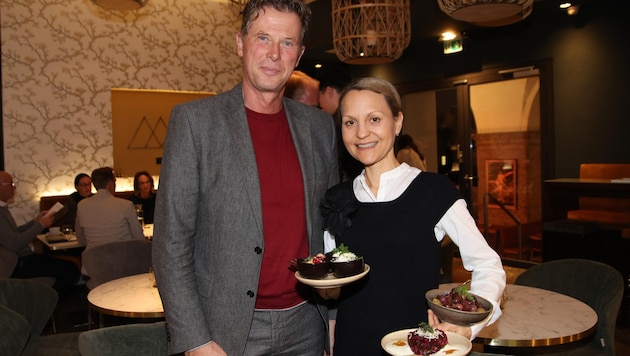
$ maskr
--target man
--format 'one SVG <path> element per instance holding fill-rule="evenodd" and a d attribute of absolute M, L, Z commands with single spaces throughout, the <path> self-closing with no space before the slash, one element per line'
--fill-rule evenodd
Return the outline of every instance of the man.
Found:
<path fill-rule="evenodd" d="M 338 159 L 339 173 L 341 181 L 349 181 L 355 178 L 363 169 L 363 165 L 349 154 L 342 141 L 341 136 L 341 125 L 340 118 L 335 115 L 338 108 L 340 95 L 343 90 L 351 81 L 350 75 L 338 68 L 334 68 L 322 72 L 319 77 L 319 101 L 321 109 L 333 116 L 337 127 L 339 156 Z"/>
<path fill-rule="evenodd" d="M 78 205 L 75 229 L 78 240 L 86 245 L 86 250 L 98 245 L 121 240 L 144 239 L 142 227 L 138 220 L 135 208 L 131 201 L 114 196 L 116 185 L 116 179 L 112 168 L 108 167 L 94 169 L 91 174 L 91 180 L 97 192 L 91 197 L 81 200 Z"/>
<path fill-rule="evenodd" d="M 329 114 L 334 115 L 339 105 L 339 97 L 342 90 L 351 82 L 351 78 L 346 72 L 336 68 L 332 69 L 326 70 L 321 73 L 318 78 L 319 80 L 319 96 L 320 108 Z"/>
<path fill-rule="evenodd" d="M 16 188 L 11 175 L 4 171 L 0 171 L 0 247 L 18 255 L 18 261 L 11 276 L 13 278 L 52 277 L 56 280 L 53 287 L 59 295 L 60 300 L 79 279 L 79 271 L 75 264 L 69 261 L 36 254 L 30 248 L 30 243 L 46 228 L 52 225 L 55 219 L 55 214 L 47 215 L 47 211 L 42 211 L 32 220 L 18 227 L 8 208 L 8 204 L 13 201 Z"/>
<path fill-rule="evenodd" d="M 294 71 L 286 84 L 284 95 L 285 96 L 310 106 L 319 107 L 319 82 L 305 73 L 300 71 Z"/>
<path fill-rule="evenodd" d="M 170 353 L 186 352 L 190 355 L 250 355 L 277 354 L 322 356 L 326 341 L 327 311 L 325 305 L 315 303 L 313 290 L 297 282 L 288 262 L 292 259 L 323 252 L 322 220 L 318 206 L 327 189 L 338 182 L 335 128 L 330 116 L 320 110 L 283 98 L 284 87 L 304 51 L 303 40 L 311 12 L 302 0 L 250 0 L 243 11 L 243 25 L 236 37 L 237 51 L 243 62 L 243 80 L 231 91 L 177 106 L 172 111 L 164 149 L 155 217 L 153 248 L 153 262 L 158 286 L 164 307 L 169 334 Z"/>

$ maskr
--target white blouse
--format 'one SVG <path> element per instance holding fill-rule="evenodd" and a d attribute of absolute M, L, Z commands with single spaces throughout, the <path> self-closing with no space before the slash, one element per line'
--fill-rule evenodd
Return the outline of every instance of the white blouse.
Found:
<path fill-rule="evenodd" d="M 485 326 L 491 324 L 499 318 L 501 314 L 499 304 L 502 297 L 506 282 L 506 277 L 502 265 L 500 257 L 487 243 L 469 212 L 465 200 L 459 199 L 450 207 L 434 228 L 436 239 L 441 242 L 446 234 L 459 248 L 460 255 L 465 269 L 472 272 L 471 283 L 471 292 L 479 295 L 489 300 L 493 305 L 494 312 L 484 321 L 471 326 L 473 340 Z M 363 203 L 380 202 L 386 202 L 395 200 L 408 188 L 411 183 L 422 171 L 403 163 L 394 169 L 381 175 L 376 197 L 369 188 L 366 181 L 364 170 L 353 182 L 353 188 L 356 199 Z M 331 251 L 335 246 L 334 237 L 326 231 L 324 235 L 325 252 Z"/>

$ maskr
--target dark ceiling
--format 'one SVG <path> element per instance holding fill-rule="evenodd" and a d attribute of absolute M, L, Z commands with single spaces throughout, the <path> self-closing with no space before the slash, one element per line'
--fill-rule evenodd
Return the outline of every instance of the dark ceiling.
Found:
<path fill-rule="evenodd" d="M 414 47 L 416 53 L 419 47 L 428 46 L 435 47 L 442 32 L 449 29 L 461 33 L 465 41 L 469 40 L 498 38 L 524 31 L 529 27 L 541 22 L 558 21 L 573 21 L 577 27 L 583 16 L 584 11 L 588 10 L 587 1 L 595 3 L 602 2 L 610 2 L 606 0 L 582 0 L 581 10 L 579 14 L 570 19 L 566 12 L 559 9 L 560 0 L 535 0 L 533 13 L 523 21 L 515 24 L 501 27 L 481 27 L 452 19 L 440 10 L 436 0 L 411 0 L 410 4 L 412 32 L 412 39 L 409 48 Z M 313 14 L 309 32 L 305 40 L 306 50 L 302 60 L 307 66 L 317 62 L 330 63 L 340 62 L 332 50 L 331 0 L 316 0 L 310 4 Z"/>

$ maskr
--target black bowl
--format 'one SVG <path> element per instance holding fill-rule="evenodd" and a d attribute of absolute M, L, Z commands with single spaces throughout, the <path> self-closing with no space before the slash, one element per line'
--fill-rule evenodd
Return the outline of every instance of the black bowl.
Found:
<path fill-rule="evenodd" d="M 328 262 L 319 263 L 315 264 L 311 262 L 311 258 L 298 258 L 297 261 L 297 268 L 301 276 L 305 278 L 314 279 L 319 279 L 324 277 L 328 274 L 330 267 Z"/>
<path fill-rule="evenodd" d="M 345 262 L 338 262 L 332 261 L 331 263 L 334 276 L 338 278 L 343 278 L 348 277 L 359 274 L 364 271 L 365 265 L 363 257 L 353 261 Z"/>
<path fill-rule="evenodd" d="M 482 305 L 485 311 L 478 312 L 464 311 L 451 308 L 434 303 L 433 299 L 442 294 L 447 294 L 451 291 L 441 291 L 436 288 L 425 293 L 425 297 L 427 301 L 428 306 L 441 321 L 448 322 L 452 324 L 463 325 L 470 325 L 484 320 L 492 312 L 492 304 L 487 299 L 471 293 Z"/>

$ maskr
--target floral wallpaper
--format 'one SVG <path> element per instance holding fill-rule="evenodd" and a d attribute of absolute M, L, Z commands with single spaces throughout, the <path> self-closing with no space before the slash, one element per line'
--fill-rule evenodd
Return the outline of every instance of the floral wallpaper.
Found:
<path fill-rule="evenodd" d="M 235 49 L 235 34 L 240 25 L 240 20 L 224 0 L 149 0 L 145 7 L 131 11 L 106 10 L 86 0 L 0 0 L 1 32 L 2 102 L 4 138 L 5 170 L 12 174 L 17 185 L 16 197 L 10 208 L 19 225 L 36 216 L 40 196 L 69 194 L 74 191 L 73 180 L 78 172 L 88 173 L 100 166 L 114 166 L 113 157 L 110 88 L 162 89 L 223 92 L 234 86 L 241 79 L 241 64 Z M 117 190 L 132 190 L 131 177 L 117 178 Z"/>

